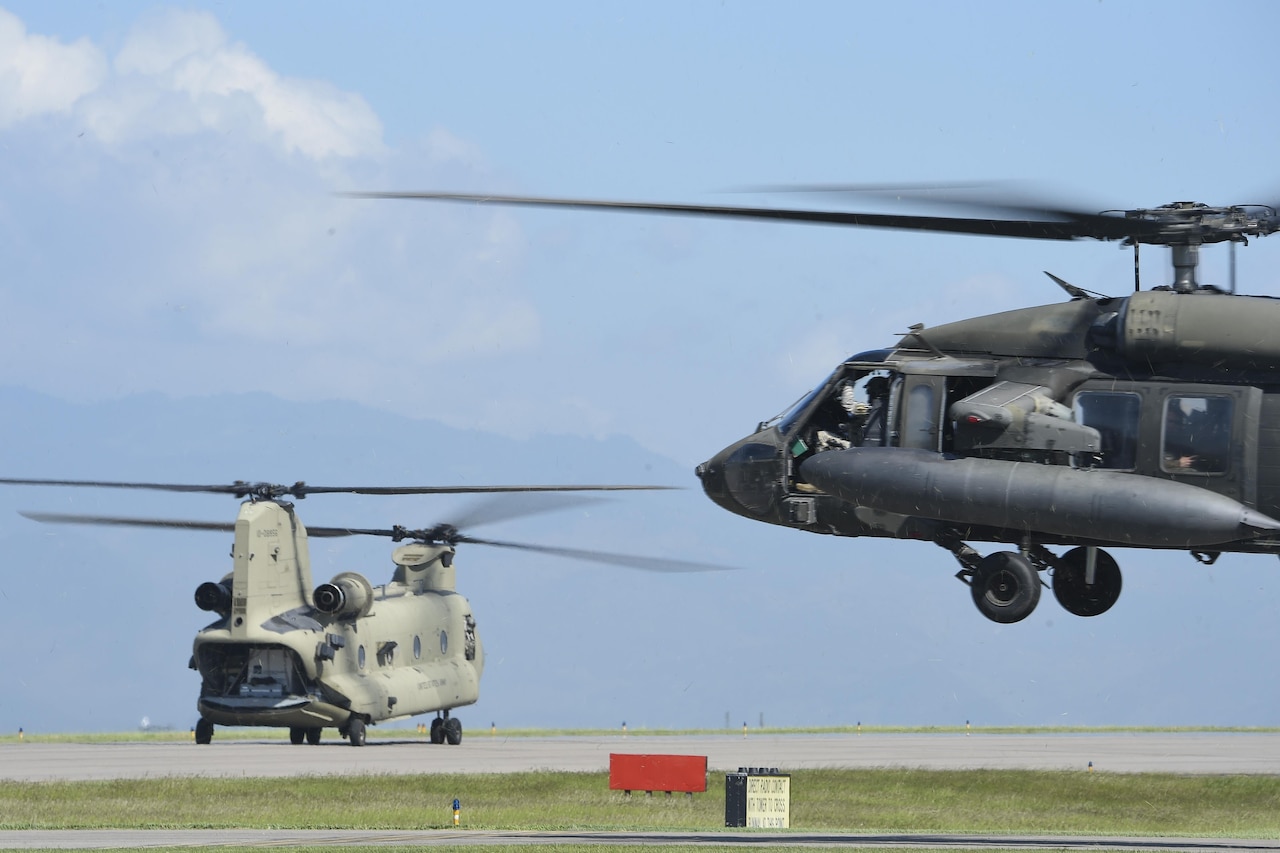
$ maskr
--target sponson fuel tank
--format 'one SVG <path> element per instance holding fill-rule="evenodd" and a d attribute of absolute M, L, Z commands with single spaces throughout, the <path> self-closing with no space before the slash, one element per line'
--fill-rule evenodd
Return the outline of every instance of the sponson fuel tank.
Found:
<path fill-rule="evenodd" d="M 864 447 L 818 453 L 801 464 L 802 476 L 815 487 L 862 507 L 909 516 L 920 516 L 963 524 L 1032 531 L 1075 539 L 1148 547 L 1195 548 L 1254 538 L 1265 533 L 1280 532 L 1280 522 L 1225 496 L 1184 483 L 1117 472 L 975 458 L 954 458 L 924 450 Z"/>

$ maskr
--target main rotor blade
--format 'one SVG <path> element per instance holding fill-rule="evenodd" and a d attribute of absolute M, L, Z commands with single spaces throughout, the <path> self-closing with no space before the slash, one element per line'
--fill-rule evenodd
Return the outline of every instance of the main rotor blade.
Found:
<path fill-rule="evenodd" d="M 882 184 L 819 183 L 788 185 L 768 185 L 746 188 L 743 192 L 782 194 L 819 194 L 863 199 L 870 196 L 895 200 L 966 208 L 1000 215 L 1003 219 L 1024 217 L 1040 221 L 1087 223 L 1105 229 L 1113 228 L 1119 218 L 1115 215 L 1068 207 L 1038 198 L 1032 191 L 1016 192 L 1017 181 L 975 181 L 930 184 L 918 183 L 900 185 Z M 1135 227 L 1141 231 L 1155 231 L 1140 222 L 1125 222 L 1125 228 L 1131 230 Z"/>
<path fill-rule="evenodd" d="M 1132 221 L 1120 216 L 1067 212 L 1065 221 L 1051 221 L 986 218 L 967 218 L 802 209 L 665 203 L 441 192 L 349 192 L 338 194 L 349 198 L 447 201 L 514 206 L 604 210 L 807 223 L 1053 240 L 1094 239 L 1115 240 L 1146 233 L 1151 229 L 1146 223 Z"/>
<path fill-rule="evenodd" d="M 465 543 L 536 552 L 566 558 L 659 572 L 680 573 L 732 570 L 731 567 L 699 562 L 621 554 L 608 552 L 484 539 L 456 534 L 449 544 Z M 41 523 L 178 529 L 220 532 L 235 532 L 235 523 L 190 521 L 21 511 L 22 516 Z M 401 540 L 405 531 L 399 528 L 387 529 L 319 526 L 307 528 L 308 538 L 336 538 L 361 535 L 370 535 Z"/>
<path fill-rule="evenodd" d="M 479 494 L 537 492 L 636 491 L 672 490 L 682 487 L 655 485 L 483 485 L 461 486 L 312 486 L 300 481 L 292 485 L 239 481 L 229 485 L 210 485 L 78 480 L 0 478 L 0 485 L 60 486 L 152 490 L 173 492 L 228 494 L 241 498 L 270 499 L 287 496 L 301 499 L 310 494 L 325 494 L 340 493 L 374 495 Z"/>
<path fill-rule="evenodd" d="M 347 493 L 369 495 L 483 494 L 512 493 L 541 493 L 606 491 L 641 491 L 678 490 L 684 488 L 678 486 L 618 484 L 593 484 L 589 485 L 490 485 L 468 486 L 386 487 L 323 487 L 304 485 L 303 490 L 306 494 Z"/>
<path fill-rule="evenodd" d="M 144 527 L 149 528 L 169 528 L 223 532 L 235 532 L 235 523 L 180 520 L 146 519 L 139 518 L 53 513 L 20 511 L 20 515 L 41 523 L 110 526 Z"/>
<path fill-rule="evenodd" d="M 560 511 L 583 505 L 601 502 L 604 498 L 583 494 L 508 494 L 494 495 L 477 500 L 450 519 L 446 523 L 457 529 L 470 529 L 481 526 L 546 513 Z"/>
<path fill-rule="evenodd" d="M 457 538 L 457 542 L 536 552 L 560 557 L 621 566 L 649 571 L 679 573 L 718 571 L 732 571 L 732 567 L 700 562 L 630 555 L 618 553 L 511 542 L 479 538 L 462 535 Z"/>
<path fill-rule="evenodd" d="M 234 493 L 237 488 L 243 488 L 246 484 L 240 484 L 236 486 L 214 485 L 194 485 L 155 483 L 107 481 L 0 478 L 0 485 L 68 486 L 77 487 L 114 488 L 199 493 Z"/>

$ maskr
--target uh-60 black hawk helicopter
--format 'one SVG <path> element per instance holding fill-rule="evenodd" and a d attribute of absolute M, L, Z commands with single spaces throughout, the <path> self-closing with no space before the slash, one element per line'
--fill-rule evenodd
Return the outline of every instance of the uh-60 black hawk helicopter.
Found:
<path fill-rule="evenodd" d="M 229 494 L 243 500 L 235 523 L 56 513 L 22 513 L 45 523 L 171 528 L 234 533 L 231 571 L 217 581 L 202 582 L 195 592 L 195 605 L 217 617 L 196 634 L 189 666 L 201 675 L 195 742 L 210 744 L 216 725 L 287 727 L 293 744 L 319 744 L 324 727 L 334 727 L 354 746 L 364 746 L 367 726 L 435 712 L 429 732 L 432 743 L 460 744 L 463 726 L 451 710 L 477 702 L 485 656 L 471 602 L 457 592 L 454 557 L 459 544 L 487 545 L 655 571 L 702 571 L 723 568 L 704 563 L 478 538 L 461 529 L 566 507 L 590 499 L 580 494 L 544 495 L 536 502 L 507 493 L 579 493 L 663 489 L 658 486 L 335 487 L 238 482 L 226 486 L 62 480 L 0 479 L 0 484 L 158 490 L 172 492 Z M 423 529 L 303 526 L 290 499 L 332 493 L 383 495 L 483 493 L 490 497 L 452 521 Z M 308 539 L 378 535 L 402 544 L 391 554 L 395 566 L 390 582 L 375 586 L 359 572 L 345 571 L 313 588 Z"/>
<path fill-rule="evenodd" d="M 967 207 L 979 216 L 965 217 L 427 192 L 349 193 L 351 197 L 413 199 L 689 215 L 1056 240 L 1121 241 L 1135 250 L 1135 288 L 1130 296 L 1102 296 L 1053 277 L 1070 301 L 931 326 L 915 326 L 894 346 L 859 353 L 841 364 L 798 403 L 696 468 L 704 490 L 719 506 L 747 518 L 821 534 L 930 540 L 954 555 L 979 611 L 996 622 L 1015 623 L 1032 613 L 1041 595 L 1040 570 L 1051 574 L 1053 595 L 1073 615 L 1095 616 L 1111 608 L 1121 592 L 1121 571 L 1106 546 L 1188 550 L 1201 563 L 1212 563 L 1223 552 L 1280 553 L 1280 299 L 1234 294 L 1234 245 L 1280 230 L 1275 204 L 1214 207 L 1189 202 L 1096 213 L 1015 199 L 931 190 L 823 185 L 785 188 L 807 192 L 869 192 Z M 1143 244 L 1170 247 L 1174 271 L 1173 282 L 1142 292 L 1138 286 L 1138 249 Z M 1232 245 L 1232 282 L 1225 288 L 1197 282 L 1200 247 L 1224 241 Z M 1006 543 L 1017 547 L 982 556 L 969 541 Z"/>

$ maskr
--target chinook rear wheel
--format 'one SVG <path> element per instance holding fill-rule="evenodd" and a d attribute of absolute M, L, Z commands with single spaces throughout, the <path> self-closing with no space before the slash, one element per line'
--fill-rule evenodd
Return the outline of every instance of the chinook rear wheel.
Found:
<path fill-rule="evenodd" d="M 318 727 L 308 728 L 305 731 L 305 736 L 306 740 L 309 745 L 318 745 L 321 741 L 322 733 L 322 729 Z"/>
<path fill-rule="evenodd" d="M 454 717 L 448 717 L 443 722 L 443 736 L 449 745 L 460 745 L 462 738 L 462 726 L 460 720 Z"/>
<path fill-rule="evenodd" d="M 1085 617 L 1100 615 L 1110 609 L 1117 601 L 1122 589 L 1122 576 L 1116 560 L 1104 550 L 1096 549 L 1092 584 L 1086 583 L 1089 551 L 1088 547 L 1077 547 L 1061 556 L 1053 570 L 1052 593 L 1064 609 L 1075 615 Z"/>
<path fill-rule="evenodd" d="M 973 600 L 982 614 L 992 621 L 1007 624 L 1015 623 L 1024 619 L 1032 613 L 1039 601 L 1041 584 L 1038 574 L 1026 558 L 1015 552 L 995 552 L 983 558 L 970 583 Z"/>
<path fill-rule="evenodd" d="M 289 737 L 291 745 L 299 745 L 303 743 L 305 738 L 305 730 L 300 727 L 290 727 L 289 732 Z"/>
<path fill-rule="evenodd" d="M 353 717 L 348 724 L 348 734 L 349 740 L 352 746 L 364 746 L 366 742 L 366 726 L 364 720 L 358 717 Z"/>
<path fill-rule="evenodd" d="M 214 730 L 214 724 L 210 721 L 204 718 L 200 718 L 197 723 L 195 729 L 195 742 L 198 744 L 206 745 L 211 743 Z"/>

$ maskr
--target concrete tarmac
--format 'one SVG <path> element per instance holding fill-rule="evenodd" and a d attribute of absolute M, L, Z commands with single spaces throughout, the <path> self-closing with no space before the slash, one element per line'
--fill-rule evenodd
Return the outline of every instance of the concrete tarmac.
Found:
<path fill-rule="evenodd" d="M 286 740 L 235 741 L 222 732 L 211 745 L 199 746 L 189 742 L 84 744 L 12 743 L 0 745 L 0 779 L 32 781 L 196 776 L 207 777 L 276 777 L 337 774 L 504 773 L 533 770 L 605 771 L 612 752 L 706 755 L 711 772 L 734 771 L 740 766 L 776 767 L 784 771 L 815 768 L 1068 769 L 1125 772 L 1280 775 L 1280 733 L 1074 734 L 1053 735 L 933 734 L 653 736 L 510 738 L 483 733 L 468 735 L 459 746 L 431 745 L 425 737 L 406 740 L 372 740 L 358 749 L 333 737 L 317 746 L 289 744 Z"/>

